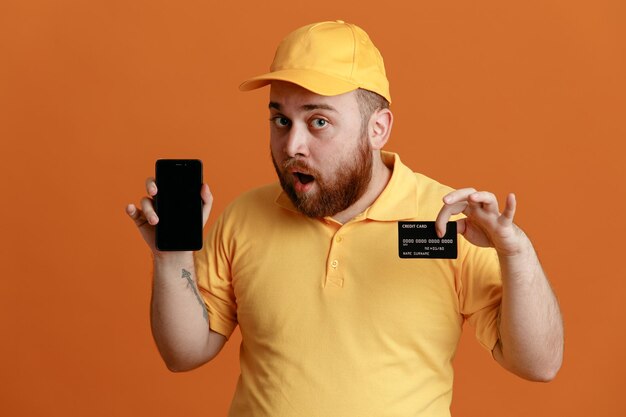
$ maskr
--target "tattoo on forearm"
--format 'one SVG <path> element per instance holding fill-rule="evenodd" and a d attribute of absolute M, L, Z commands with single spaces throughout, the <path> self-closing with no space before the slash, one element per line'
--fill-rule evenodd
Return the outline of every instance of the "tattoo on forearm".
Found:
<path fill-rule="evenodd" d="M 197 300 L 201 306 L 203 310 L 203 315 L 204 319 L 208 322 L 208 313 L 205 305 L 202 299 L 199 294 L 196 286 L 191 276 L 190 272 L 184 269 L 182 269 L 182 278 L 186 279 L 187 283 L 187 286 L 191 288 Z"/>

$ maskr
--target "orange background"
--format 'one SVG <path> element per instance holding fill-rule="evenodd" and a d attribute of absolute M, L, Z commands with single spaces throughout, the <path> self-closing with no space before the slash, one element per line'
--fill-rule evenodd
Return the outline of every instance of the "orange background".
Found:
<path fill-rule="evenodd" d="M 565 363 L 556 380 L 548 384 L 529 383 L 503 371 L 477 343 L 467 328 L 457 356 L 453 413 L 458 416 L 626 416 L 623 394 L 625 366 L 624 243 L 626 202 L 624 156 L 626 93 L 626 10 L 624 1 L 537 1 L 355 2 L 351 5 L 324 0 L 300 4 L 283 0 L 254 3 L 191 1 L 49 1 L 3 0 L 0 9 L 0 211 L 2 278 L 0 282 L 1 369 L 0 416 L 225 416 L 237 377 L 238 331 L 215 361 L 192 373 L 170 374 L 160 360 L 149 331 L 150 253 L 124 212 L 125 205 L 144 196 L 143 179 L 153 173 L 155 159 L 162 157 L 200 157 L 216 201 L 211 219 L 242 191 L 275 180 L 268 154 L 267 89 L 244 94 L 235 89 L 242 80 L 267 70 L 277 43 L 292 29 L 319 20 L 342 19 L 362 25 L 383 53 L 391 82 L 395 125 L 388 149 L 397 151 L 410 167 L 455 187 L 472 186 L 493 191 L 502 199 L 509 190 L 518 193 L 518 222 L 532 238 L 560 300 L 566 325 Z"/>

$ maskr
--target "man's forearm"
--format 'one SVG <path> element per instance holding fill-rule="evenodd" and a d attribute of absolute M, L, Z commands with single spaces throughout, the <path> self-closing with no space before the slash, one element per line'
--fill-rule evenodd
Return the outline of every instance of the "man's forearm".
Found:
<path fill-rule="evenodd" d="M 192 252 L 181 252 L 161 257 L 155 256 L 151 310 L 151 325 L 154 338 L 161 354 L 169 369 L 174 371 L 191 369 L 200 365 L 210 359 L 209 354 L 209 327 L 207 311 L 196 284 Z"/>
<path fill-rule="evenodd" d="M 527 380 L 548 381 L 554 378 L 561 366 L 563 353 L 563 325 L 558 302 L 544 273 L 530 240 L 523 234 L 523 242 L 518 253 L 499 257 L 503 278 L 503 291 L 499 322 L 500 339 L 493 356 L 506 368 Z"/>

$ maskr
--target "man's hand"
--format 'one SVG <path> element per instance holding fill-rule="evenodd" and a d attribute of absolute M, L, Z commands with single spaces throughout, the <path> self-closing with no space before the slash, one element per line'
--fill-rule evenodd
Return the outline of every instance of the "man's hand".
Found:
<path fill-rule="evenodd" d="M 497 200 L 493 194 L 488 192 L 478 192 L 470 187 L 452 192 L 443 197 L 444 205 L 437 216 L 436 227 L 439 237 L 444 235 L 447 222 L 452 215 L 463 213 L 468 217 L 457 221 L 457 231 L 471 243 L 478 246 L 495 248 L 498 254 L 502 275 L 503 288 L 499 316 L 499 340 L 493 351 L 494 358 L 505 368 L 519 376 L 534 381 L 548 381 L 554 378 L 561 366 L 563 354 L 563 328 L 559 306 L 530 241 L 523 231 L 513 223 L 516 206 L 515 194 L 508 194 L 503 213 L 499 212 Z"/>
<path fill-rule="evenodd" d="M 189 251 L 158 251 L 155 242 L 155 228 L 159 220 L 154 208 L 153 198 L 158 192 L 154 178 L 147 178 L 146 183 L 147 196 L 142 198 L 139 210 L 133 203 L 126 206 L 126 212 L 135 224 L 154 255 L 154 274 L 151 307 L 151 325 L 154 338 L 160 353 L 169 369 L 173 371 L 183 371 L 193 369 L 210 360 L 217 355 L 226 342 L 226 337 L 210 330 L 208 312 L 197 286 L 193 253 Z M 204 228 L 210 213 L 213 199 L 209 187 L 204 183 L 199 191 L 204 204 L 202 210 Z"/>
<path fill-rule="evenodd" d="M 146 178 L 146 189 L 148 196 L 143 197 L 140 202 L 141 210 L 131 203 L 126 208 L 126 212 L 134 222 L 146 242 L 155 256 L 163 253 L 156 248 L 155 241 L 155 227 L 159 220 L 154 208 L 154 198 L 158 191 L 155 181 L 153 177 Z M 212 207 L 213 198 L 208 185 L 203 184 L 200 191 L 203 202 L 202 214 L 203 216 L 203 228 L 207 221 Z"/>
<path fill-rule="evenodd" d="M 443 197 L 444 205 L 437 216 L 436 223 L 437 234 L 441 237 L 445 234 L 446 224 L 452 215 L 463 213 L 468 217 L 457 221 L 457 232 L 461 234 L 472 244 L 483 247 L 494 247 L 499 255 L 506 256 L 519 254 L 523 233 L 513 222 L 516 206 L 515 195 L 511 193 L 507 197 L 504 211 L 500 214 L 496 197 L 492 193 L 483 191 L 479 192 L 472 188 L 464 188 L 452 192 Z"/>

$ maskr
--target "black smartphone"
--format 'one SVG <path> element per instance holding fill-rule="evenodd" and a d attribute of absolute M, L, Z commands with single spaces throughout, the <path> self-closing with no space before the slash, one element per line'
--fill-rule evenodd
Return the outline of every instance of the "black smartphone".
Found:
<path fill-rule="evenodd" d="M 202 161 L 193 159 L 158 159 L 155 165 L 155 176 L 157 188 L 157 193 L 154 199 L 156 212 L 159 220 L 156 226 L 156 248 L 161 251 L 187 251 L 198 250 L 202 248 L 202 201 L 200 192 L 202 184 Z"/>

